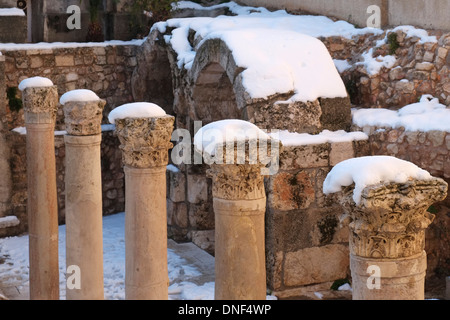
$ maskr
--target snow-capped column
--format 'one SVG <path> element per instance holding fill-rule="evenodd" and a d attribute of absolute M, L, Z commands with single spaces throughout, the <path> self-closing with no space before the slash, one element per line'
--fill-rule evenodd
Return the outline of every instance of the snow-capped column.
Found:
<path fill-rule="evenodd" d="M 27 188 L 28 192 L 27 209 L 29 227 L 29 259 L 30 269 L 29 273 L 30 293 L 30 299 L 37 300 L 59 300 L 58 238 L 58 218 L 54 138 L 54 131 L 58 97 L 57 89 L 50 80 L 45 78 L 36 77 L 23 80 L 19 86 L 23 96 L 25 121 L 27 132 L 26 146 L 27 160 Z"/>
<path fill-rule="evenodd" d="M 126 261 L 125 296 L 127 300 L 167 300 L 169 280 L 168 276 L 167 245 L 166 181 L 166 167 L 168 163 L 168 149 L 172 148 L 171 138 L 174 122 L 174 117 L 168 115 L 158 106 L 148 103 L 131 103 L 114 109 L 110 114 L 109 121 L 116 124 L 116 132 L 120 140 L 124 166 L 126 191 L 125 198 L 125 239 Z"/>
<path fill-rule="evenodd" d="M 353 300 L 424 300 L 424 284 L 426 272 L 425 231 L 434 219 L 434 215 L 427 211 L 431 204 L 446 198 L 448 185 L 442 179 L 434 178 L 427 172 L 408 162 L 390 157 L 364 157 L 341 162 L 331 171 L 324 184 L 324 191 L 330 186 L 329 181 L 345 181 L 343 191 L 338 195 L 350 222 L 350 262 L 352 278 Z M 349 184 L 351 180 L 356 181 L 354 190 Z M 349 179 L 349 171 L 353 171 L 353 179 Z M 362 167 L 359 163 L 365 163 Z"/>
<path fill-rule="evenodd" d="M 265 237 L 265 225 L 266 193 L 265 195 L 263 168 L 268 164 L 260 162 L 260 155 L 268 152 L 270 146 L 264 151 L 260 147 L 267 146 L 268 136 L 252 124 L 239 120 L 226 120 L 209 124 L 200 130 L 195 136 L 195 148 L 203 153 L 205 160 L 211 167 L 208 173 L 212 180 L 213 203 L 215 216 L 215 300 L 266 300 Z M 212 149 L 206 146 L 208 140 L 217 143 Z"/>
<path fill-rule="evenodd" d="M 104 300 L 103 265 L 102 203 L 102 190 L 100 149 L 101 141 L 101 129 L 102 111 L 107 101 L 102 100 L 93 92 L 89 90 L 73 90 L 63 95 L 60 100 L 64 111 L 67 134 L 65 138 L 66 153 L 65 160 L 65 186 L 66 252 L 66 266 L 73 274 L 68 272 L 67 276 L 74 279 L 67 279 L 66 300 Z"/>

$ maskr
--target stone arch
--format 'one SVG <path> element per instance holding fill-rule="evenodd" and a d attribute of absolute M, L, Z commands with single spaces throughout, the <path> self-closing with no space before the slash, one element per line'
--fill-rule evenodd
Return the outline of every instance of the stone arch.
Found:
<path fill-rule="evenodd" d="M 174 115 L 173 105 L 174 101 L 171 66 L 169 58 L 165 47 L 157 44 L 157 34 L 151 34 L 148 41 L 144 42 L 137 54 L 137 65 L 133 73 L 131 81 L 132 85 L 132 92 L 134 101 L 145 101 L 155 103 L 165 110 L 167 114 Z"/>
<path fill-rule="evenodd" d="M 202 120 L 204 124 L 215 121 L 226 119 L 246 119 L 246 112 L 242 94 L 245 90 L 241 90 L 238 79 L 240 74 L 244 69 L 237 67 L 232 55 L 231 51 L 221 39 L 209 39 L 204 42 L 197 52 L 193 65 L 190 71 L 190 77 L 192 81 L 192 105 L 191 114 L 198 120 Z"/>

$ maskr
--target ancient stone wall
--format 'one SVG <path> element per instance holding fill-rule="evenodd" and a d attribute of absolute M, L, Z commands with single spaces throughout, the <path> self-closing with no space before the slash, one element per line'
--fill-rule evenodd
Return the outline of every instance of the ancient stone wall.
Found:
<path fill-rule="evenodd" d="M 26 201 L 27 197 L 26 158 L 26 136 L 12 131 L 12 129 L 24 126 L 23 110 L 11 111 L 4 94 L 8 87 L 17 87 L 22 79 L 37 76 L 42 76 L 51 79 L 58 88 L 59 96 L 70 90 L 86 88 L 94 91 L 108 102 L 104 111 L 103 123 L 107 123 L 106 117 L 112 109 L 122 104 L 133 101 L 131 86 L 131 78 L 136 62 L 135 52 L 137 47 L 133 45 L 125 46 L 67 48 L 3 51 L 1 58 L 6 61 L 1 65 L 5 71 L 4 76 L 0 80 L 2 127 L 0 131 L 4 149 L 0 163 L 4 163 L 5 170 L 2 176 L 5 186 L 2 193 L 0 217 L 14 215 L 20 220 L 20 225 L 0 230 L 0 236 L 15 235 L 27 230 Z M 110 214 L 124 211 L 124 177 L 118 140 L 112 131 L 104 131 L 102 137 L 101 154 L 103 189 L 103 214 Z M 63 136 L 56 134 L 55 139 L 55 148 L 59 218 L 60 223 L 64 223 L 65 184 L 64 180 L 65 172 L 65 149 Z M 65 130 L 63 109 L 58 107 L 56 130 L 60 131 Z M 21 91 L 17 91 L 17 97 L 20 98 Z M 6 185 L 7 180 L 12 181 Z"/>
<path fill-rule="evenodd" d="M 124 45 L 122 46 L 102 46 L 70 48 L 37 49 L 6 51 L 2 51 L 5 58 L 6 87 L 17 87 L 22 80 L 29 77 L 40 76 L 49 78 L 58 88 L 59 96 L 70 90 L 86 88 L 94 91 L 100 97 L 106 100 L 107 104 L 104 111 L 104 123 L 106 123 L 106 117 L 113 108 L 124 103 L 133 101 L 131 86 L 131 76 L 136 65 L 136 55 L 137 45 Z M 23 125 L 23 120 L 22 110 L 18 113 L 12 112 L 7 108 L 8 125 L 9 129 Z M 57 118 L 57 130 L 62 128 L 64 123 L 62 109 L 60 107 Z"/>
<path fill-rule="evenodd" d="M 404 30 L 399 29 L 394 32 L 390 31 L 381 35 L 364 35 L 348 39 L 340 37 L 333 37 L 322 39 L 334 59 L 347 60 L 352 67 L 340 73 L 345 83 L 353 104 L 359 107 L 378 107 L 398 109 L 408 104 L 417 102 L 423 94 L 430 94 L 439 99 L 442 104 L 450 105 L 450 33 L 430 32 L 436 36 L 438 42 L 425 42 L 416 36 L 408 36 Z M 369 49 L 373 49 L 372 56 L 376 58 L 391 55 L 395 57 L 396 61 L 391 68 L 382 67 L 379 72 L 371 74 L 364 64 L 362 55 L 368 53 Z M 386 40 L 381 44 L 384 37 Z"/>

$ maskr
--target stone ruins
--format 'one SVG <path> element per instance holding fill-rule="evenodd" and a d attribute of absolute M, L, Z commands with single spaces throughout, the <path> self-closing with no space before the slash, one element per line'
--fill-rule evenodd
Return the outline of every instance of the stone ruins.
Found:
<path fill-rule="evenodd" d="M 29 232 L 30 236 L 30 293 L 32 299 L 58 299 L 56 231 L 59 224 L 67 224 L 67 262 L 93 270 L 90 278 L 83 278 L 93 286 L 67 299 L 103 299 L 101 216 L 126 211 L 126 299 L 167 299 L 167 237 L 180 242 L 190 241 L 216 257 L 216 299 L 264 299 L 267 289 L 279 298 L 313 298 L 315 291 L 327 289 L 338 279 L 352 279 L 353 299 L 424 299 L 425 280 L 450 275 L 450 201 L 447 197 L 447 184 L 450 180 L 450 132 L 438 131 L 419 132 L 398 128 L 371 126 L 359 127 L 352 123 L 351 107 L 397 109 L 418 100 L 424 94 L 431 94 L 448 108 L 450 104 L 450 32 L 428 30 L 438 41 L 427 42 L 401 28 L 377 33 L 364 33 L 349 38 L 337 36 L 319 38 L 328 50 L 331 59 L 348 61 L 349 67 L 338 70 L 348 93 L 347 97 L 322 97 L 306 102 L 293 101 L 281 108 L 277 101 L 286 101 L 293 92 L 280 92 L 264 99 L 253 99 L 242 83 L 243 68 L 234 59 L 234 54 L 223 39 L 195 39 L 193 30 L 187 35 L 196 56 L 189 71 L 178 64 L 176 50 L 165 39 L 175 28 L 162 31 L 155 28 L 144 41 L 103 46 L 14 48 L 0 49 L 0 231 L 1 238 Z M 366 133 L 367 139 L 286 145 L 280 148 L 278 173 L 264 177 L 258 174 L 262 164 L 214 165 L 187 163 L 172 165 L 172 149 L 179 141 L 171 138 L 173 130 L 185 128 L 194 138 L 199 120 L 203 126 L 226 119 L 237 119 L 255 124 L 261 129 L 276 129 L 315 135 L 325 130 Z M 350 187 L 335 195 L 324 195 L 323 182 L 336 164 L 353 157 L 388 155 L 412 162 L 431 173 L 433 180 L 373 185 L 364 190 L 364 201 L 357 206 L 352 200 Z M 160 106 L 167 115 L 160 117 L 130 117 L 116 120 L 114 125 L 108 123 L 108 115 L 126 103 L 148 101 Z M 36 76 L 50 78 L 55 86 L 27 88 L 16 95 L 23 100 L 23 109 L 13 111 L 5 95 L 7 88 L 17 87 L 22 80 Z M 367 266 L 376 264 L 389 271 L 381 277 L 390 287 L 382 292 L 367 289 Z M 58 96 L 82 88 L 91 90 L 100 97 L 97 101 L 72 101 L 58 105 Z M 373 59 L 396 55 L 396 62 L 374 73 L 364 62 L 368 51 Z"/>

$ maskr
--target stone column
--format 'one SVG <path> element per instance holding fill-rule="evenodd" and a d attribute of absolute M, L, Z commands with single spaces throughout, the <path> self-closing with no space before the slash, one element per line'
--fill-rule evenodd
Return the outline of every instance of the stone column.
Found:
<path fill-rule="evenodd" d="M 149 118 L 135 118 L 115 119 L 116 131 L 120 141 L 124 164 L 126 193 L 125 198 L 126 205 L 125 232 L 126 258 L 125 294 L 127 300 L 168 300 L 168 294 L 167 235 L 166 194 L 166 167 L 168 163 L 168 149 L 172 148 L 171 137 L 173 129 L 174 117 L 166 115 L 161 117 Z"/>
<path fill-rule="evenodd" d="M 224 159 L 223 164 L 212 164 L 208 174 L 212 179 L 213 204 L 215 215 L 215 300 L 266 300 L 265 236 L 265 221 L 266 199 L 264 180 L 261 169 L 265 166 L 258 161 L 249 162 L 249 158 L 256 159 L 259 153 L 258 144 L 245 142 L 245 161 L 237 161 L 237 147 L 235 146 L 234 153 L 235 157 L 232 165 L 226 155 L 227 150 L 223 151 Z"/>
<path fill-rule="evenodd" d="M 58 237 L 58 217 L 56 179 L 54 136 L 55 117 L 57 109 L 58 95 L 56 86 L 48 87 L 28 87 L 23 90 L 24 111 L 27 134 L 26 144 L 27 162 L 27 187 L 28 191 L 27 210 L 29 222 L 29 259 L 30 269 L 29 273 L 30 291 L 30 299 L 44 300 L 59 299 Z"/>
<path fill-rule="evenodd" d="M 430 180 L 411 180 L 406 183 L 385 183 L 369 186 L 363 190 L 360 204 L 356 205 L 352 198 L 353 194 L 351 188 L 346 188 L 340 197 L 345 211 L 350 219 L 350 262 L 352 278 L 353 300 L 424 300 L 424 284 L 426 272 L 425 231 L 434 219 L 434 215 L 426 211 L 432 203 L 445 199 L 447 192 L 447 185 L 442 179 L 434 178 Z"/>
<path fill-rule="evenodd" d="M 67 133 L 65 137 L 66 154 L 65 159 L 66 169 L 65 181 L 66 253 L 66 267 L 75 266 L 79 268 L 80 281 L 79 286 L 66 287 L 66 300 L 99 300 L 104 299 L 103 266 L 102 202 L 101 158 L 100 154 L 102 112 L 106 102 L 102 100 L 87 102 L 71 101 L 65 103 L 64 107 L 65 121 Z"/>

